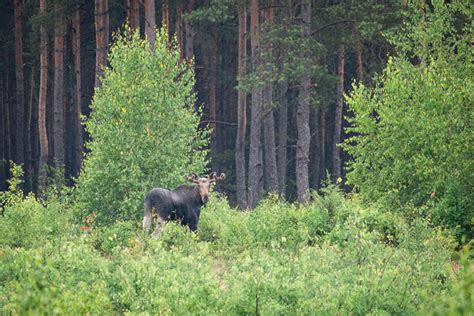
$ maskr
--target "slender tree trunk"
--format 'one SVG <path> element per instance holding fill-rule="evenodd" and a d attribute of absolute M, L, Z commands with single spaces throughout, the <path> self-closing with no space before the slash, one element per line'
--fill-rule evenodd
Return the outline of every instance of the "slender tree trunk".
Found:
<path fill-rule="evenodd" d="M 319 130 L 320 156 L 320 178 L 321 180 L 326 179 L 326 156 L 325 158 L 326 152 L 326 111 L 324 108 L 320 108 L 319 121 L 320 122 L 319 126 Z"/>
<path fill-rule="evenodd" d="M 297 195 L 299 203 L 306 203 L 309 199 L 309 185 L 308 172 L 310 139 L 311 139 L 309 124 L 310 112 L 310 99 L 311 77 L 308 69 L 306 68 L 300 79 L 299 93 L 297 111 L 297 130 L 298 134 L 296 152 L 296 177 Z M 311 17 L 311 0 L 305 0 L 302 5 L 302 10 L 303 32 L 302 36 L 303 40 L 307 40 L 310 35 Z M 304 59 L 304 63 L 306 63 L 308 58 L 305 53 Z"/>
<path fill-rule="evenodd" d="M 278 175 L 279 191 L 282 197 L 285 197 L 286 193 L 287 162 L 288 121 L 288 98 L 287 94 L 288 90 L 288 83 L 287 78 L 278 84 L 279 98 L 279 134 L 278 157 Z"/>
<path fill-rule="evenodd" d="M 363 81 L 363 72 L 362 53 L 362 46 L 360 41 L 359 40 L 356 44 L 355 48 L 356 62 L 356 67 L 357 79 L 361 84 Z"/>
<path fill-rule="evenodd" d="M 156 24 L 155 15 L 155 0 L 145 0 L 145 33 L 148 40 L 149 41 L 150 49 L 153 50 L 155 49 L 156 36 L 155 33 Z"/>
<path fill-rule="evenodd" d="M 212 157 L 215 157 L 218 151 L 217 144 L 217 127 L 216 123 L 217 117 L 217 93 L 216 89 L 217 81 L 217 53 L 218 55 L 217 46 L 217 28 L 213 28 L 211 38 L 211 48 L 210 61 L 209 84 L 209 100 L 210 110 L 209 108 L 210 116 L 210 126 L 212 130 L 211 135 L 211 153 Z M 213 162 L 214 167 L 216 162 Z"/>
<path fill-rule="evenodd" d="M 194 30 L 188 16 L 184 17 L 185 39 L 185 57 L 188 62 L 194 58 Z M 189 0 L 187 7 L 187 14 L 191 14 L 194 8 L 195 4 L 195 0 Z"/>
<path fill-rule="evenodd" d="M 106 65 L 107 61 L 107 56 L 109 40 L 109 19 L 108 4 L 108 0 L 95 0 L 95 19 L 96 41 L 96 66 L 95 87 L 99 87 L 101 84 L 101 79 L 103 76 L 103 69 Z"/>
<path fill-rule="evenodd" d="M 47 92 L 48 70 L 48 43 L 47 30 L 44 22 L 40 27 L 40 44 L 41 48 L 40 55 L 40 88 L 38 108 L 38 130 L 40 145 L 39 172 L 39 181 L 41 182 L 45 181 L 45 174 L 49 151 L 48 137 L 46 127 L 46 112 Z M 40 0 L 40 13 L 43 17 L 46 14 L 47 6 L 46 0 Z M 40 183 L 40 187 L 43 188 L 44 183 Z"/>
<path fill-rule="evenodd" d="M 163 0 L 162 9 L 162 26 L 165 30 L 167 34 L 167 40 L 169 43 L 169 32 L 170 28 L 169 9 L 168 0 Z"/>
<path fill-rule="evenodd" d="M 74 99 L 75 103 L 74 110 L 74 132 L 75 138 L 74 145 L 75 143 L 74 156 L 74 166 L 73 171 L 75 175 L 79 174 L 82 162 L 83 152 L 83 145 L 84 141 L 83 134 L 83 128 L 81 123 L 82 105 L 82 94 L 81 61 L 81 11 L 79 5 L 74 13 L 73 24 L 72 44 L 73 50 L 75 84 Z"/>
<path fill-rule="evenodd" d="M 53 127 L 54 143 L 54 155 L 55 163 L 57 163 L 57 167 L 64 167 L 65 162 L 64 123 L 64 106 L 63 102 L 64 92 L 64 46 L 65 42 L 64 27 L 62 19 L 62 8 L 57 0 L 55 1 L 55 9 L 56 13 L 55 20 L 54 47 L 54 92 L 53 96 L 54 108 L 54 123 Z"/>
<path fill-rule="evenodd" d="M 235 150 L 236 169 L 237 195 L 237 203 L 240 209 L 244 209 L 247 207 L 246 184 L 245 147 L 246 129 L 247 121 L 246 116 L 247 94 L 244 90 L 238 89 L 237 112 L 237 134 Z M 239 8 L 238 27 L 238 78 L 242 78 L 246 73 L 246 61 L 247 41 L 246 37 L 247 25 L 247 14 L 246 5 L 241 4 Z"/>
<path fill-rule="evenodd" d="M 265 161 L 264 168 L 265 166 L 264 178 L 267 192 L 278 192 L 278 176 L 276 158 L 275 133 L 274 118 L 273 83 L 267 83 L 263 90 L 263 107 L 265 115 L 263 120 L 264 142 L 264 157 Z M 270 6 L 264 10 L 265 23 L 269 23 L 269 29 L 273 23 L 273 8 Z M 264 49 L 265 51 L 265 55 L 269 57 L 270 60 L 273 53 L 273 49 L 271 45 L 265 45 Z M 267 71 L 271 71 L 272 65 L 267 59 L 265 67 Z"/>
<path fill-rule="evenodd" d="M 363 73 L 362 52 L 362 44 L 360 39 L 360 35 L 358 29 L 358 28 L 354 23 L 352 30 L 352 37 L 357 38 L 355 46 L 356 71 L 357 79 L 357 80 L 362 83 L 363 81 Z"/>
<path fill-rule="evenodd" d="M 21 8 L 21 0 L 14 0 L 15 40 L 15 52 L 16 86 L 16 163 L 24 163 L 24 154 L 25 150 L 24 141 L 24 124 L 25 118 L 24 109 L 25 105 L 24 96 L 24 74 L 23 59 L 22 52 L 23 54 L 22 31 Z"/>
<path fill-rule="evenodd" d="M 313 187 L 317 189 L 320 187 L 321 177 L 320 179 L 321 171 L 321 149 L 320 138 L 321 140 L 320 133 L 320 107 L 316 108 L 311 108 L 310 113 L 311 111 L 312 138 L 311 140 L 312 144 L 310 148 L 312 157 L 311 161 L 312 171 L 311 173 L 312 177 Z"/>
<path fill-rule="evenodd" d="M 288 79 L 286 78 L 277 84 L 279 105 L 279 118 L 278 131 L 279 139 L 277 156 L 278 160 L 278 178 L 280 196 L 285 197 L 286 193 L 287 163 L 287 153 L 288 131 Z M 281 19 L 284 26 L 285 35 L 287 35 L 288 30 L 288 26 L 291 20 L 292 14 L 292 0 L 287 0 L 286 11 L 283 11 Z M 284 60 L 287 54 L 287 49 L 286 45 L 280 45 L 280 70 L 283 74 L 284 68 Z"/>
<path fill-rule="evenodd" d="M 337 146 L 341 143 L 342 123 L 343 103 L 344 81 L 344 64 L 345 60 L 344 51 L 344 47 L 345 46 L 341 45 L 338 50 L 338 78 L 336 101 L 335 117 L 335 121 L 334 126 L 335 126 L 333 143 L 333 179 L 335 183 L 339 182 L 339 177 L 340 179 L 342 175 L 341 168 L 341 151 L 339 146 Z"/>
<path fill-rule="evenodd" d="M 32 130 L 32 123 L 33 103 L 35 99 L 35 91 L 36 87 L 35 83 L 36 69 L 33 63 L 31 68 L 30 79 L 30 85 L 29 98 L 26 115 L 27 119 L 26 120 L 26 156 L 25 158 L 27 175 L 27 185 L 29 191 L 33 191 L 34 176 L 35 172 L 34 171 L 33 148 L 33 136 L 31 132 Z"/>
<path fill-rule="evenodd" d="M 132 30 L 134 30 L 139 31 L 140 27 L 139 14 L 139 0 L 125 0 L 125 4 L 127 15 L 127 19 L 130 26 Z"/>
<path fill-rule="evenodd" d="M 177 3 L 176 14 L 175 33 L 176 35 L 178 46 L 180 48 L 180 52 L 181 60 L 184 56 L 184 23 L 183 19 L 184 5 L 181 1 Z"/>
<path fill-rule="evenodd" d="M 250 134 L 249 163 L 249 180 L 249 190 L 248 194 L 249 202 L 249 206 L 252 208 L 256 207 L 258 201 L 263 190 L 263 161 L 261 139 L 262 117 L 262 90 L 256 84 L 252 89 L 252 104 L 251 111 Z M 258 0 L 250 0 L 250 20 L 251 42 L 252 70 L 254 73 L 261 72 L 261 63 L 259 55 L 259 46 L 260 42 L 259 35 L 260 31 L 259 10 L 259 4 Z"/>

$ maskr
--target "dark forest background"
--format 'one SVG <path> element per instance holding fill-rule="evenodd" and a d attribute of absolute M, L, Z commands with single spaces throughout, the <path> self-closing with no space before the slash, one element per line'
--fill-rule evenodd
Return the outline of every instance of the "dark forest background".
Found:
<path fill-rule="evenodd" d="M 24 191 L 38 191 L 41 165 L 61 167 L 69 185 L 80 171 L 85 142 L 88 138 L 79 122 L 88 117 L 95 87 L 100 85 L 101 68 L 106 64 L 106 54 L 116 32 L 120 32 L 125 22 L 143 35 L 155 27 L 165 26 L 170 38 L 175 37 L 181 50 L 183 60 L 194 60 L 196 79 L 197 106 L 203 105 L 202 126 L 209 125 L 213 130 L 210 144 L 211 168 L 227 174 L 229 179 L 222 187 L 240 207 L 254 206 L 264 192 L 277 191 L 291 200 L 306 200 L 308 188 L 319 188 L 329 174 L 334 182 L 343 184 L 345 178 L 344 163 L 350 158 L 337 147 L 347 136 L 344 132 L 346 111 L 342 94 L 351 90 L 355 80 L 370 85 L 373 75 L 382 71 L 393 48 L 383 35 L 401 32 L 404 1 L 300 1 L 294 0 L 224 1 L 74 0 L 17 0 L 1 2 L 0 7 L 0 114 L 0 159 L 1 163 L 0 190 L 5 190 L 9 176 L 7 160 L 23 164 L 25 172 Z"/>

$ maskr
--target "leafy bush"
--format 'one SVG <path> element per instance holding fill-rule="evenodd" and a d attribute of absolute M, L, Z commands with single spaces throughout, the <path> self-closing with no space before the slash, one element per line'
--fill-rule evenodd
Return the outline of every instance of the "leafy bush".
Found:
<path fill-rule="evenodd" d="M 93 214 L 86 218 L 87 225 L 79 227 L 69 223 L 53 200 L 45 207 L 30 197 L 8 207 L 5 216 L 16 211 L 21 219 L 29 208 L 40 220 L 21 222 L 14 217 L 0 218 L 2 224 L 0 250 L 0 314 L 194 314 L 203 315 L 230 314 L 413 314 L 429 311 L 469 310 L 471 282 L 467 270 L 461 270 L 459 282 L 451 271 L 453 240 L 442 229 L 433 229 L 427 220 L 419 218 L 409 220 L 397 213 L 388 213 L 381 207 L 363 208 L 356 197 L 347 200 L 335 186 L 328 186 L 322 192 L 314 193 L 314 202 L 306 206 L 294 206 L 271 195 L 253 211 L 243 212 L 230 208 L 225 197 L 215 194 L 203 209 L 199 230 L 195 233 L 174 222 L 166 223 L 158 240 L 144 236 L 138 221 L 119 221 L 109 226 L 96 226 Z M 40 229 L 47 221 L 66 223 L 61 229 Z M 26 241 L 19 242 L 23 235 Z"/>
<path fill-rule="evenodd" d="M 22 201 L 10 206 L 6 207 L 4 214 L 0 219 L 0 245 L 7 245 L 11 247 L 26 247 L 28 248 L 41 246 L 45 242 L 56 239 L 65 238 L 69 233 L 72 226 L 70 222 L 70 214 L 64 211 L 59 203 L 51 203 L 47 206 L 44 206 L 35 199 L 33 195 L 29 195 Z"/>
<path fill-rule="evenodd" d="M 195 80 L 192 68 L 186 62 L 181 62 L 179 52 L 175 43 L 168 47 L 165 31 L 157 32 L 155 51 L 150 51 L 147 41 L 127 31 L 122 35 L 116 35 L 109 56 L 110 68 L 105 69 L 101 87 L 96 89 L 91 107 L 91 116 L 85 124 L 86 128 L 92 139 L 86 146 L 91 151 L 87 155 L 80 175 L 77 181 L 76 200 L 81 216 L 86 216 L 93 211 L 97 212 L 97 223 L 111 223 L 118 220 L 136 220 L 142 215 L 142 203 L 145 193 L 154 186 L 172 187 L 181 182 L 184 174 L 203 171 L 206 163 L 205 158 L 207 151 L 202 149 L 207 143 L 207 131 L 198 131 L 199 115 L 194 112 L 195 96 L 192 91 Z"/>
<path fill-rule="evenodd" d="M 414 3 L 408 13 L 406 29 L 395 42 L 403 53 L 399 56 L 390 59 L 382 76 L 376 79 L 376 88 L 369 88 L 359 85 L 346 100 L 355 117 L 348 119 L 353 125 L 346 130 L 354 136 L 346 140 L 344 148 L 355 159 L 349 163 L 348 183 L 352 184 L 366 197 L 366 201 L 383 200 L 387 208 L 403 209 L 411 205 L 417 208 L 423 207 L 434 222 L 457 230 L 458 236 L 474 237 L 471 222 L 474 215 L 474 201 L 472 193 L 474 182 L 474 165 L 471 158 L 474 144 L 473 117 L 469 108 L 474 98 L 474 89 L 471 36 L 472 32 L 472 12 L 463 1 L 450 4 L 435 0 L 432 10 L 428 8 L 420 9 Z M 419 65 L 413 65 L 410 59 L 414 56 L 420 60 Z"/>

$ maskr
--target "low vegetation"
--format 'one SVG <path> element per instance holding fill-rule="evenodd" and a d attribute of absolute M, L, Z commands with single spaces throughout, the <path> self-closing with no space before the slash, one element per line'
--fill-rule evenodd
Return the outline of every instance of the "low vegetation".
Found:
<path fill-rule="evenodd" d="M 160 238 L 156 240 L 144 235 L 138 221 L 118 221 L 113 225 L 101 226 L 96 223 L 94 213 L 84 218 L 79 225 L 73 219 L 71 205 L 60 203 L 54 194 L 50 194 L 47 201 L 39 201 L 31 195 L 23 199 L 14 191 L 3 194 L 10 199 L 0 220 L 0 314 L 100 314 L 121 313 L 230 315 L 241 314 L 389 314 L 444 313 L 465 314 L 473 311 L 474 291 L 473 267 L 467 246 L 460 258 L 454 250 L 455 244 L 450 234 L 421 219 L 407 221 L 405 217 L 376 207 L 363 207 L 355 197 L 345 197 L 333 186 L 329 186 L 314 195 L 312 203 L 302 206 L 287 203 L 271 195 L 253 211 L 241 212 L 230 207 L 224 196 L 215 194 L 203 210 L 198 232 L 194 233 L 173 222 L 167 223 Z"/>

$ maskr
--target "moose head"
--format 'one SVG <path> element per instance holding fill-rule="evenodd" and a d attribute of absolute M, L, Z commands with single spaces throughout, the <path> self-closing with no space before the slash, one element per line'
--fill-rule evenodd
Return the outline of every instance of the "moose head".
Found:
<path fill-rule="evenodd" d="M 191 176 L 187 176 L 185 177 L 187 180 L 197 184 L 202 203 L 207 203 L 207 202 L 209 198 L 209 190 L 212 184 L 217 182 L 218 181 L 225 179 L 225 173 L 221 173 L 218 177 L 216 172 L 212 172 L 206 177 L 204 177 L 200 178 L 196 173 L 192 173 Z"/>

